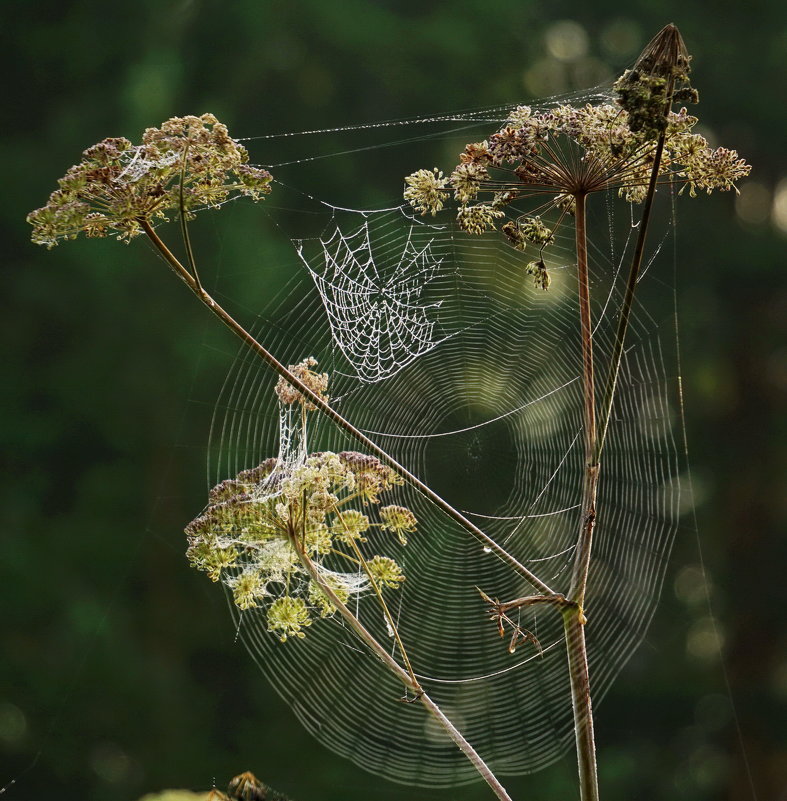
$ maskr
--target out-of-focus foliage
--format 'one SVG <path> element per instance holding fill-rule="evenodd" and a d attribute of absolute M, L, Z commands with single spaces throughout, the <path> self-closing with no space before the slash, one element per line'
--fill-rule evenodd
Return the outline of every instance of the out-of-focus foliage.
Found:
<path fill-rule="evenodd" d="M 459 0 L 454 2 L 282 0 L 217 2 L 142 0 L 132 4 L 43 1 L 5 5 L 0 40 L 4 71 L 3 313 L 4 375 L 0 431 L 5 459 L 0 596 L 4 613 L 0 667 L 0 785 L 15 778 L 7 800 L 127 801 L 165 786 L 204 787 L 244 765 L 300 801 L 487 798 L 482 784 L 440 795 L 385 784 L 316 746 L 237 643 L 225 602 L 186 565 L 182 527 L 203 503 L 205 446 L 213 400 L 237 347 L 140 242 L 79 241 L 49 254 L 31 244 L 24 214 L 44 203 L 54 180 L 89 145 L 108 136 L 129 136 L 174 115 L 214 113 L 240 137 L 526 101 L 608 80 L 628 66 L 646 40 L 669 20 L 678 24 L 692 52 L 706 138 L 737 148 L 755 167 L 737 200 L 729 193 L 678 209 L 678 284 L 685 398 L 701 538 L 733 696 L 759 797 L 777 798 L 787 785 L 787 643 L 784 637 L 784 527 L 787 355 L 783 332 L 787 309 L 783 262 L 787 215 L 784 156 L 787 14 L 782 3 L 696 5 L 667 0 L 643 4 Z M 651 633 L 596 714 L 603 798 L 740 799 L 751 797 L 704 595 L 696 538 L 687 530 L 680 538 Z M 250 203 L 195 223 L 192 235 L 201 265 L 232 299 L 244 298 L 250 316 L 281 286 L 272 265 L 293 255 Z M 541 774 L 505 782 L 516 798 L 572 798 L 576 771 L 569 758 Z M 378 184 L 401 185 L 402 176 L 425 164 L 450 166 L 453 155 L 427 143 L 414 164 L 391 150 L 378 162 Z M 322 194 L 338 203 L 365 185 L 361 158 L 356 169 L 343 164 Z M 276 162 L 274 143 L 249 143 L 254 161 Z M 326 150 L 343 146 L 340 137 L 325 137 Z"/>

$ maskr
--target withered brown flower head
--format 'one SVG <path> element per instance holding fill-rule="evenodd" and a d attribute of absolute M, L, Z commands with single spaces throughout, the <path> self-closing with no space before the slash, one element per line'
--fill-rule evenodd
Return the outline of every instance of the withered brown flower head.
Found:
<path fill-rule="evenodd" d="M 324 401 L 328 401 L 327 391 L 329 380 L 328 373 L 319 373 L 312 369 L 317 366 L 318 362 L 314 357 L 308 357 L 297 364 L 287 366 L 288 370 Z M 303 394 L 282 377 L 278 382 L 275 388 L 275 392 L 281 404 L 290 405 L 300 402 L 307 411 L 311 411 L 316 408 Z"/>
<path fill-rule="evenodd" d="M 228 135 L 227 128 L 211 114 L 169 119 L 158 128 L 146 128 L 139 146 L 124 138 L 108 138 L 85 150 L 80 164 L 70 167 L 45 206 L 30 213 L 26 219 L 33 226 L 32 241 L 52 248 L 62 240 L 76 238 L 80 232 L 89 237 L 115 236 L 126 242 L 142 232 L 142 222 L 165 218 L 168 211 L 182 207 L 189 217 L 199 208 L 217 207 L 234 195 L 245 195 L 257 200 L 270 191 L 271 174 L 266 170 L 249 166 L 247 150 Z"/>
<path fill-rule="evenodd" d="M 661 153 L 657 182 L 687 189 L 690 194 L 735 188 L 735 182 L 749 174 L 751 168 L 733 149 L 711 148 L 706 139 L 693 131 L 698 120 L 682 106 L 675 112 L 673 103 L 697 102 L 697 94 L 689 82 L 690 57 L 676 27 L 669 24 L 647 45 L 637 63 L 614 84 L 615 99 L 605 103 L 579 106 L 563 105 L 536 112 L 526 105 L 513 110 L 505 124 L 484 141 L 467 145 L 456 168 L 444 179 L 442 172 L 421 170 L 407 177 L 404 197 L 420 214 L 437 213 L 452 196 L 458 205 L 457 222 L 469 234 L 481 234 L 498 226 L 512 246 L 523 251 L 529 241 L 542 249 L 551 242 L 554 232 L 540 223 L 540 216 L 556 209 L 558 218 L 555 229 L 566 214 L 573 214 L 576 196 L 614 189 L 629 203 L 643 202 L 659 148 Z M 536 199 L 539 203 L 530 215 L 506 220 L 502 210 L 512 202 L 524 199 Z M 532 268 L 538 285 L 545 286 L 544 270 Z"/>

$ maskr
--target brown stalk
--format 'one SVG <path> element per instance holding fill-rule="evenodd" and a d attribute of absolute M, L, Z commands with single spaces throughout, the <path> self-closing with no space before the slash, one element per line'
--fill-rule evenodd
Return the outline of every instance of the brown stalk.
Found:
<path fill-rule="evenodd" d="M 564 606 L 563 614 L 572 698 L 581 797 L 582 801 L 598 801 L 599 797 L 589 673 L 586 648 L 584 607 L 596 517 L 596 506 L 601 452 L 610 417 L 635 288 L 639 274 L 665 139 L 665 132 L 661 132 L 657 143 L 651 175 L 623 304 L 620 312 L 601 414 L 600 435 L 597 429 L 589 287 L 587 270 L 586 217 L 585 194 L 576 194 L 576 236 L 583 371 L 583 396 L 585 443 L 585 471 L 583 485 L 582 515 L 568 600 L 575 603 L 576 607 Z M 674 25 L 667 25 L 646 47 L 634 68 L 665 76 L 667 81 L 665 117 L 671 108 L 674 85 L 674 68 L 682 58 L 687 63 L 688 57 L 680 35 Z"/>

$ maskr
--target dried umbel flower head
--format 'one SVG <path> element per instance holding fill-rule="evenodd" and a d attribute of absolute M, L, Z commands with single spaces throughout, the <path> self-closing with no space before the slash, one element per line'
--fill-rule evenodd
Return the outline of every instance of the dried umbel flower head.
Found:
<path fill-rule="evenodd" d="M 407 177 L 404 196 L 416 212 L 436 214 L 452 196 L 458 205 L 457 218 L 460 229 L 479 235 L 499 226 L 506 239 L 516 250 L 524 250 L 528 242 L 539 247 L 539 258 L 528 266 L 538 285 L 545 288 L 549 283 L 540 253 L 554 240 L 554 234 L 564 217 L 574 213 L 577 196 L 613 189 L 629 203 L 641 203 L 647 194 L 654 163 L 659 152 L 658 183 L 687 188 L 692 197 L 699 191 L 728 190 L 750 173 L 750 166 L 733 150 L 711 147 L 702 136 L 692 131 L 698 120 L 682 107 L 673 112 L 672 103 L 697 102 L 697 92 L 689 85 L 689 55 L 676 28 L 670 24 L 651 41 L 632 70 L 627 71 L 615 84 L 615 101 L 581 106 L 562 105 L 535 113 L 528 105 L 514 108 L 505 124 L 485 141 L 468 144 L 459 157 L 459 163 L 446 179 L 439 170 L 420 170 Z M 534 214 L 505 220 L 504 208 L 521 199 L 538 199 Z M 558 218 L 551 231 L 540 219 L 552 210 Z"/>
<path fill-rule="evenodd" d="M 287 366 L 288 370 L 317 395 L 323 400 L 327 402 L 329 398 L 326 393 L 330 376 L 326 373 L 318 373 L 311 368 L 317 367 L 318 361 L 313 357 L 308 357 L 297 364 Z M 307 398 L 283 377 L 278 382 L 275 388 L 276 395 L 282 404 L 289 405 L 300 403 L 304 409 L 310 411 L 316 408 Z"/>
<path fill-rule="evenodd" d="M 270 192 L 271 174 L 266 170 L 248 165 L 248 154 L 245 148 L 229 136 L 227 128 L 211 114 L 170 118 L 158 128 L 148 128 L 143 134 L 141 144 L 135 145 L 126 138 L 107 138 L 83 152 L 82 160 L 66 172 L 45 206 L 30 213 L 27 220 L 33 226 L 32 241 L 52 248 L 62 240 L 76 238 L 81 232 L 90 237 L 114 236 L 126 242 L 143 232 L 142 223 L 165 219 L 167 212 L 182 207 L 188 217 L 200 208 L 217 207 L 235 195 L 245 195 L 257 201 Z"/>
<path fill-rule="evenodd" d="M 334 599 L 344 602 L 370 589 L 396 589 L 405 578 L 398 564 L 390 557 L 376 554 L 367 558 L 361 549 L 376 533 L 375 540 L 382 542 L 392 533 L 404 546 L 407 534 L 415 532 L 418 522 L 409 508 L 392 504 L 378 509 L 380 495 L 403 483 L 401 477 L 375 457 L 355 452 L 315 453 L 289 466 L 273 458 L 218 485 L 210 492 L 208 507 L 186 528 L 189 546 L 186 554 L 192 566 L 229 587 L 235 604 L 241 611 L 266 606 L 267 626 L 283 642 L 291 638 L 301 639 L 315 620 L 333 615 L 337 611 Z M 312 562 L 322 582 L 316 582 L 303 563 L 302 554 Z M 327 594 L 321 583 L 330 587 Z M 350 504 L 362 505 L 362 511 Z"/>

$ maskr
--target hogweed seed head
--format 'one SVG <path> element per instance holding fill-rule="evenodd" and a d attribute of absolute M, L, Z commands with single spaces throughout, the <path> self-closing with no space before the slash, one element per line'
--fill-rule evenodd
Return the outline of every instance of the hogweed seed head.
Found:
<path fill-rule="evenodd" d="M 250 609 L 257 606 L 257 601 L 265 596 L 267 593 L 262 577 L 258 571 L 244 571 L 226 582 L 231 588 L 233 592 L 233 599 L 236 605 L 242 610 Z"/>
<path fill-rule="evenodd" d="M 394 589 L 398 588 L 405 578 L 396 562 L 390 558 L 376 555 L 366 563 L 370 574 L 379 585 Z"/>
<path fill-rule="evenodd" d="M 290 637 L 304 638 L 306 633 L 302 630 L 312 624 L 308 608 L 304 599 L 286 596 L 275 599 L 268 609 L 268 631 L 277 633 L 281 642 L 285 642 Z"/>
<path fill-rule="evenodd" d="M 614 190 L 629 203 L 642 203 L 647 195 L 658 143 L 663 134 L 664 142 L 657 182 L 687 189 L 692 197 L 700 191 L 733 190 L 737 181 L 749 174 L 751 167 L 733 150 L 711 147 L 703 137 L 692 131 L 698 120 L 683 107 L 674 112 L 673 103 L 697 102 L 698 94 L 689 81 L 690 57 L 676 27 L 669 24 L 648 44 L 632 70 L 626 71 L 614 85 L 615 101 L 574 107 L 566 104 L 536 112 L 526 105 L 512 110 L 503 126 L 485 141 L 468 144 L 459 157 L 459 163 L 446 179 L 439 170 L 420 170 L 407 177 L 405 197 L 416 211 L 437 213 L 452 194 L 458 205 L 457 221 L 461 229 L 476 236 L 498 226 L 510 245 L 521 252 L 529 241 L 543 249 L 553 242 L 554 234 L 537 215 L 504 220 L 506 207 L 516 201 L 539 197 L 539 216 L 555 210 L 560 220 L 575 213 L 575 197 L 593 192 Z M 541 288 L 549 286 L 549 276 L 540 259 L 527 267 Z"/>
<path fill-rule="evenodd" d="M 329 399 L 326 393 L 329 381 L 328 373 L 318 373 L 312 369 L 319 363 L 312 357 L 308 357 L 299 363 L 288 366 L 288 370 L 319 397 L 327 403 Z M 309 412 L 317 407 L 312 403 L 285 378 L 281 376 L 275 388 L 276 395 L 282 404 L 289 405 L 299 403 Z"/>
<path fill-rule="evenodd" d="M 416 530 L 417 520 L 414 514 L 408 509 L 404 507 L 395 505 L 390 505 L 380 509 L 380 517 L 382 521 L 382 529 L 390 531 L 397 534 L 402 545 L 407 545 L 406 533 L 411 533 Z"/>
<path fill-rule="evenodd" d="M 126 243 L 143 231 L 141 223 L 167 219 L 167 213 L 182 206 L 189 217 L 201 208 L 217 207 L 235 195 L 245 195 L 257 201 L 270 192 L 271 174 L 266 170 L 248 165 L 248 154 L 245 148 L 229 136 L 227 128 L 211 114 L 170 118 L 158 128 L 149 128 L 143 133 L 141 145 L 135 145 L 126 138 L 108 138 L 84 151 L 82 160 L 66 172 L 45 206 L 30 213 L 26 219 L 33 227 L 32 242 L 52 248 L 62 240 L 73 239 L 82 233 L 89 237 L 115 236 Z"/>
<path fill-rule="evenodd" d="M 494 220 L 505 216 L 505 212 L 490 205 L 484 204 L 480 204 L 472 206 L 461 205 L 457 215 L 457 220 L 460 228 L 468 233 L 476 235 L 480 235 L 494 228 Z"/>
<path fill-rule="evenodd" d="M 527 216 L 521 226 L 522 234 L 527 241 L 542 247 L 548 245 L 554 241 L 553 232 L 544 224 L 539 216 Z"/>
<path fill-rule="evenodd" d="M 434 215 L 443 208 L 445 197 L 443 192 L 448 186 L 448 179 L 444 177 L 442 172 L 435 168 L 431 170 L 421 169 L 406 177 L 405 181 L 407 185 L 404 194 L 405 199 L 409 201 L 413 208 L 423 215 L 430 213 Z"/>
<path fill-rule="evenodd" d="M 333 525 L 333 535 L 338 541 L 349 545 L 354 540 L 360 542 L 365 542 L 366 538 L 361 535 L 370 528 L 370 522 L 368 516 L 357 510 L 347 509 L 337 513 L 336 519 Z"/>
<path fill-rule="evenodd" d="M 532 275 L 534 279 L 535 286 L 547 292 L 551 283 L 551 277 L 550 277 L 543 259 L 538 260 L 529 262 L 526 268 L 527 274 Z"/>

